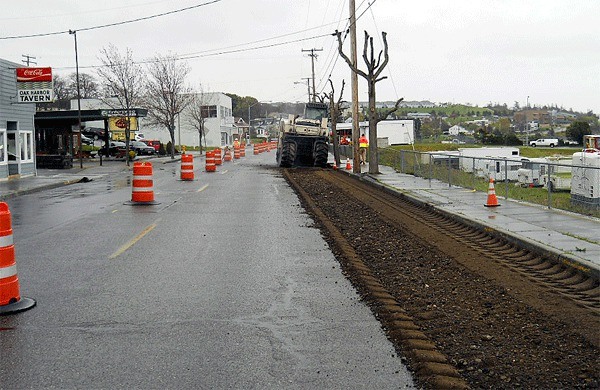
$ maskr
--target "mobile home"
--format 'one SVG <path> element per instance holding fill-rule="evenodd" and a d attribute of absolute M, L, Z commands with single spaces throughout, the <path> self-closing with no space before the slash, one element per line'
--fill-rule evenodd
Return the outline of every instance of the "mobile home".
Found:
<path fill-rule="evenodd" d="M 485 148 L 459 148 L 459 163 L 460 169 L 466 172 L 472 172 L 481 177 L 492 177 L 496 180 L 503 180 L 507 179 L 513 181 L 518 180 L 517 172 L 521 165 L 521 159 L 519 155 L 519 149 L 512 147 L 495 147 Z"/>

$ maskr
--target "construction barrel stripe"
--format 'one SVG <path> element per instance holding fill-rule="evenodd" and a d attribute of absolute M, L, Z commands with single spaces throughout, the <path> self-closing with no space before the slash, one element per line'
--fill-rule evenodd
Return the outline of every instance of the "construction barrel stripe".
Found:
<path fill-rule="evenodd" d="M 13 236 L 14 235 L 10 234 L 5 236 L 0 236 L 0 247 L 6 247 L 12 245 L 13 245 Z"/>
<path fill-rule="evenodd" d="M 17 267 L 15 263 L 14 265 L 6 267 L 0 268 L 0 279 L 2 279 L 12 277 L 17 275 Z"/>

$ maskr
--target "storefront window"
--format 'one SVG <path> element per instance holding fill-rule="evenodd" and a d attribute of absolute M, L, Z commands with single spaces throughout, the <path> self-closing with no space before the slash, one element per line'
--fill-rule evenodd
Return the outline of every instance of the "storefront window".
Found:
<path fill-rule="evenodd" d="M 33 162 L 33 136 L 32 132 L 28 131 L 19 132 L 20 150 L 20 157 L 22 162 Z"/>

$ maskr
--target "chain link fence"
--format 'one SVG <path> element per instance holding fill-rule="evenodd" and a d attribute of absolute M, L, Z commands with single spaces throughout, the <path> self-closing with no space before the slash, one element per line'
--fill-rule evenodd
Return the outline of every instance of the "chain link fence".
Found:
<path fill-rule="evenodd" d="M 483 192 L 487 192 L 490 178 L 494 179 L 496 194 L 505 198 L 528 202 L 600 218 L 600 198 L 574 196 L 576 201 L 572 201 L 571 190 L 572 172 L 577 174 L 586 187 L 591 187 L 590 191 L 597 191 L 600 186 L 600 167 L 585 165 L 578 165 L 576 160 L 572 163 L 558 160 L 542 159 L 531 159 L 520 156 L 502 157 L 474 157 L 460 155 L 459 151 L 445 152 L 422 152 L 389 148 L 378 148 L 379 163 L 392 168 L 397 172 L 427 179 L 431 187 L 431 180 L 447 183 L 449 187 L 455 186 Z M 340 155 L 352 158 L 352 146 L 340 146 Z M 579 185 L 581 180 L 574 184 Z"/>

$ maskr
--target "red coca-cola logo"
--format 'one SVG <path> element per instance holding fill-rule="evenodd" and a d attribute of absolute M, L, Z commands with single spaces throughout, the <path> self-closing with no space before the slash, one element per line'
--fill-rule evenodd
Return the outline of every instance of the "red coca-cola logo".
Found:
<path fill-rule="evenodd" d="M 125 118 L 119 118 L 119 119 L 115 121 L 115 125 L 119 128 L 124 129 L 126 129 L 127 125 L 127 122 Z"/>
<path fill-rule="evenodd" d="M 49 67 L 42 68 L 17 68 L 16 71 L 17 78 L 17 82 L 31 82 L 48 81 L 52 81 L 52 69 Z"/>

